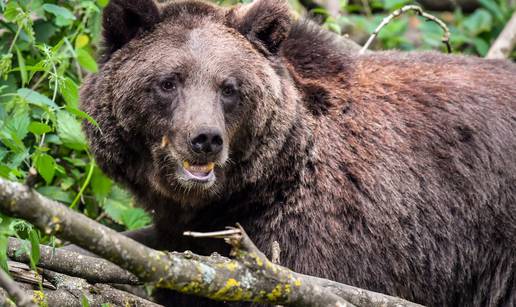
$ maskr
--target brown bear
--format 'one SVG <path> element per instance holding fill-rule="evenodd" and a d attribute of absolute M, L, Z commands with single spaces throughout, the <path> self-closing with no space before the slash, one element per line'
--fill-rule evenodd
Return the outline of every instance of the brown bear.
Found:
<path fill-rule="evenodd" d="M 135 238 L 155 248 L 208 254 L 212 252 L 227 253 L 227 247 L 218 240 L 192 240 L 181 237 L 184 230 L 214 231 L 239 222 L 262 251 L 269 254 L 271 242 L 277 241 L 282 249 L 281 263 L 298 272 L 322 277 L 432 306 L 511 306 L 516 304 L 516 65 L 507 61 L 496 61 L 430 52 L 377 52 L 357 56 L 345 49 L 334 35 L 309 23 L 292 18 L 285 0 L 257 0 L 251 4 L 226 8 L 199 1 L 174 1 L 158 4 L 150 0 L 112 0 L 106 8 L 103 21 L 105 44 L 99 73 L 89 76 L 82 89 L 82 108 L 98 121 L 100 129 L 86 123 L 85 128 L 98 163 L 106 173 L 128 188 L 153 216 L 156 225 Z M 173 294 L 169 306 L 207 306 L 208 301 Z"/>

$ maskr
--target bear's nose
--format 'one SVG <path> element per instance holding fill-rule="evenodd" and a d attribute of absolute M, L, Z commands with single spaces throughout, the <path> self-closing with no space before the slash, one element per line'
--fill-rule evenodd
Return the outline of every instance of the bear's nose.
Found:
<path fill-rule="evenodd" d="M 193 136 L 190 141 L 192 150 L 196 153 L 203 154 L 219 154 L 223 147 L 223 140 L 221 131 L 217 128 L 211 127 L 206 127 L 198 130 Z"/>

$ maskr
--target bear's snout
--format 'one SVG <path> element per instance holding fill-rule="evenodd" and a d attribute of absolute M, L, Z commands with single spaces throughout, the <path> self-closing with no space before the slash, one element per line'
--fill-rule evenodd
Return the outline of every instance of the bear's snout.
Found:
<path fill-rule="evenodd" d="M 197 154 L 206 155 L 210 157 L 216 156 L 222 151 L 223 147 L 223 137 L 222 132 L 219 128 L 215 127 L 202 127 L 191 134 L 190 139 L 190 147 L 193 152 Z"/>

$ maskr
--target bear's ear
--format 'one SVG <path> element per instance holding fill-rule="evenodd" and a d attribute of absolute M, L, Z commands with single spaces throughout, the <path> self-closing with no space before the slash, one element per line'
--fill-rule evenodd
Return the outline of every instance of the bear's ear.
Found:
<path fill-rule="evenodd" d="M 289 9 L 288 4 L 286 0 L 256 0 L 251 4 L 235 8 L 230 14 L 229 21 L 230 25 L 237 30 L 249 40 L 256 45 L 264 48 L 269 54 L 275 54 L 279 51 L 281 43 L 287 38 L 292 24 L 292 18 Z"/>
<path fill-rule="evenodd" d="M 109 4 L 105 9 L 103 15 L 103 29 L 104 43 L 106 48 L 105 52 L 107 57 L 112 53 L 122 47 L 137 35 L 141 31 L 147 30 L 153 27 L 160 19 L 160 13 L 156 3 L 152 0 L 111 0 Z"/>

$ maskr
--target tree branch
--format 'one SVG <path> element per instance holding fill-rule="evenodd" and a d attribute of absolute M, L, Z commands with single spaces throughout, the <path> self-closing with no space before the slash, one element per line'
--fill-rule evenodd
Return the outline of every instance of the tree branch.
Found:
<path fill-rule="evenodd" d="M 71 276 L 78 277 L 93 283 L 106 283 L 129 284 L 135 285 L 139 283 L 137 277 L 110 262 L 100 258 L 91 257 L 82 255 L 76 252 L 59 249 L 53 249 L 47 246 L 40 245 L 40 259 L 38 265 L 40 267 Z M 9 238 L 9 243 L 7 253 L 9 258 L 19 262 L 30 263 L 30 256 L 22 247 L 22 242 L 14 238 Z"/>
<path fill-rule="evenodd" d="M 425 18 L 429 21 L 435 22 L 437 24 L 443 29 L 444 33 L 442 40 L 442 42 L 446 45 L 448 54 L 449 53 L 453 52 L 449 41 L 450 37 L 450 32 L 448 28 L 444 22 L 438 18 L 434 16 L 423 11 L 421 7 L 414 5 L 407 5 L 397 10 L 396 10 L 389 15 L 383 19 L 379 26 L 376 28 L 360 51 L 359 54 L 365 53 L 373 42 L 383 27 L 384 27 L 388 24 L 394 19 L 409 11 L 415 11 L 419 15 Z"/>
<path fill-rule="evenodd" d="M 91 306 L 100 306 L 107 303 L 113 306 L 136 306 L 161 307 L 159 305 L 150 301 L 127 292 L 119 290 L 109 285 L 103 284 L 92 284 L 83 279 L 78 278 L 44 269 L 43 272 L 44 277 L 54 284 L 58 288 L 55 290 L 44 290 L 44 294 L 39 297 L 49 306 L 83 306 L 81 302 L 84 296 Z"/>
<path fill-rule="evenodd" d="M 55 234 L 109 260 L 136 275 L 139 279 L 159 287 L 172 289 L 183 293 L 201 296 L 216 300 L 231 301 L 247 301 L 274 304 L 304 306 L 353 306 L 342 297 L 347 295 L 362 305 L 375 306 L 370 298 L 379 296 L 387 302 L 395 302 L 400 306 L 419 306 L 412 303 L 395 298 L 362 290 L 349 292 L 349 289 L 356 289 L 330 281 L 317 279 L 293 272 L 286 268 L 272 263 L 257 249 L 242 229 L 221 233 L 214 233 L 218 237 L 223 237 L 233 247 L 231 255 L 236 259 L 230 259 L 216 255 L 208 257 L 198 256 L 191 253 L 165 253 L 148 248 L 55 202 L 44 197 L 24 185 L 0 179 L 0 210 L 8 214 L 26 219 L 47 234 Z"/>
<path fill-rule="evenodd" d="M 36 305 L 32 302 L 31 297 L 26 295 L 26 294 L 10 276 L 2 269 L 0 269 L 0 286 L 7 292 L 8 296 L 14 300 L 19 307 L 36 307 Z"/>
<path fill-rule="evenodd" d="M 9 271 L 16 283 L 28 298 L 32 298 L 39 306 L 73 306 L 81 307 L 83 298 L 87 299 L 90 305 L 99 306 L 105 303 L 115 306 L 161 306 L 149 301 L 147 295 L 135 295 L 129 292 L 125 289 L 118 289 L 113 285 L 101 284 L 99 283 L 93 284 L 83 279 L 62 274 L 45 269 L 37 268 L 37 272 L 32 271 L 28 265 L 18 262 L 8 261 L 9 267 Z M 7 295 L 0 291 L 0 306 L 14 306 L 14 304 L 8 305 Z"/>
<path fill-rule="evenodd" d="M 486 56 L 487 59 L 507 59 L 510 55 L 516 44 L 516 11 L 506 25 L 504 29 L 491 47 Z"/>

